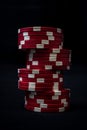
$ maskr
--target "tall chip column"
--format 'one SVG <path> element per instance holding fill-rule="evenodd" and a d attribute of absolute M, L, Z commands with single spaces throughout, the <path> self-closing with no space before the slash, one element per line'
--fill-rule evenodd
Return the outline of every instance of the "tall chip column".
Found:
<path fill-rule="evenodd" d="M 27 54 L 26 63 L 25 68 L 19 68 L 18 71 L 18 76 L 19 78 L 18 83 L 18 87 L 19 89 L 24 91 L 25 92 L 25 96 L 24 98 L 25 102 L 24 106 L 27 110 L 37 112 L 63 112 L 70 109 L 70 89 L 64 87 L 63 73 L 61 73 L 65 70 L 69 70 L 70 69 L 71 61 L 71 50 L 65 49 L 63 47 L 63 33 L 62 29 L 58 28 L 48 27 L 42 27 L 36 26 L 38 27 L 29 27 L 18 29 L 18 48 L 21 50 L 26 50 Z"/>

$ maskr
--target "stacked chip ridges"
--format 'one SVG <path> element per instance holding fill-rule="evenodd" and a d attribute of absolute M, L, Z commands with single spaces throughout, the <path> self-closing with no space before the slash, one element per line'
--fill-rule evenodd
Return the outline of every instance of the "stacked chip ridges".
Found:
<path fill-rule="evenodd" d="M 29 27 L 18 29 L 18 48 L 21 50 L 26 50 L 27 54 L 26 63 L 25 68 L 22 68 L 18 69 L 18 78 L 19 76 L 18 84 L 18 88 L 21 90 L 25 91 L 25 105 L 24 105 L 27 110 L 38 112 L 62 112 L 69 109 L 70 105 L 70 89 L 64 88 L 63 74 L 62 71 L 64 70 L 68 70 L 70 69 L 71 61 L 71 50 L 65 49 L 63 48 L 63 44 L 64 38 L 62 29 L 58 28 L 48 27 L 42 27 L 36 26 L 38 27 Z"/>

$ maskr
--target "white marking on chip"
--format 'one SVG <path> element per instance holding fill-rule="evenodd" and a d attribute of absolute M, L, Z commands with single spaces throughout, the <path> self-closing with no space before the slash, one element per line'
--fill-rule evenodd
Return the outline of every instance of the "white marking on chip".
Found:
<path fill-rule="evenodd" d="M 52 69 L 52 66 L 50 65 L 45 65 L 45 69 L 48 70 Z"/>
<path fill-rule="evenodd" d="M 59 79 L 60 82 L 63 82 L 63 78 L 61 76 Z"/>
<path fill-rule="evenodd" d="M 60 33 L 61 33 L 62 30 L 59 28 L 57 28 L 57 32 Z"/>
<path fill-rule="evenodd" d="M 37 83 L 44 83 L 45 81 L 45 79 L 43 78 L 37 78 Z"/>
<path fill-rule="evenodd" d="M 22 81 L 23 80 L 21 76 L 19 79 L 19 81 Z"/>
<path fill-rule="evenodd" d="M 56 61 L 58 59 L 55 57 L 49 57 L 49 61 Z"/>
<path fill-rule="evenodd" d="M 23 32 L 23 36 L 28 36 L 28 32 Z"/>
<path fill-rule="evenodd" d="M 59 98 L 59 96 L 52 96 L 52 100 L 60 99 Z"/>
<path fill-rule="evenodd" d="M 52 53 L 51 52 L 49 56 L 52 57 L 57 57 L 57 54 Z"/>
<path fill-rule="evenodd" d="M 58 74 L 53 74 L 53 78 L 58 78 Z"/>
<path fill-rule="evenodd" d="M 22 45 L 19 45 L 18 48 L 21 49 L 22 49 Z"/>
<path fill-rule="evenodd" d="M 33 74 L 28 74 L 28 78 L 35 78 L 35 75 Z"/>
<path fill-rule="evenodd" d="M 59 49 L 62 49 L 62 47 L 63 46 L 59 45 Z"/>
<path fill-rule="evenodd" d="M 39 104 L 44 103 L 44 99 L 37 99 L 37 103 Z"/>
<path fill-rule="evenodd" d="M 37 107 L 34 107 L 34 112 L 41 112 L 41 108 Z"/>
<path fill-rule="evenodd" d="M 41 27 L 39 26 L 35 26 L 34 28 L 33 26 L 33 31 L 41 31 Z"/>
<path fill-rule="evenodd" d="M 38 48 L 44 48 L 44 44 L 36 44 L 36 48 L 40 49 Z"/>
<path fill-rule="evenodd" d="M 29 82 L 29 85 L 27 86 L 34 87 L 35 87 L 36 83 L 34 82 Z"/>
<path fill-rule="evenodd" d="M 58 85 L 54 85 L 53 88 L 54 91 L 58 91 L 59 88 Z"/>
<path fill-rule="evenodd" d="M 51 32 L 47 31 L 46 34 L 47 36 L 51 35 L 52 37 L 53 33 L 54 32 Z"/>
<path fill-rule="evenodd" d="M 57 90 L 55 90 L 53 91 L 55 96 L 57 96 L 61 95 L 61 91 Z"/>
<path fill-rule="evenodd" d="M 24 45 L 25 43 L 25 41 L 23 40 L 19 42 L 21 43 L 19 44 Z"/>
<path fill-rule="evenodd" d="M 25 41 L 30 40 L 30 36 L 24 36 L 24 39 Z"/>
<path fill-rule="evenodd" d="M 66 99 L 61 99 L 61 103 L 67 102 L 66 101 Z"/>
<path fill-rule="evenodd" d="M 48 36 L 48 40 L 54 41 L 55 40 L 54 36 Z"/>
<path fill-rule="evenodd" d="M 58 86 L 59 84 L 59 82 L 54 82 L 54 86 Z"/>
<path fill-rule="evenodd" d="M 30 65 L 27 65 L 27 69 L 30 69 Z"/>
<path fill-rule="evenodd" d="M 62 106 L 60 109 L 59 107 L 59 112 L 64 112 L 65 110 L 64 106 L 63 108 Z"/>
<path fill-rule="evenodd" d="M 34 74 L 39 74 L 39 70 L 37 69 L 33 69 L 32 72 Z"/>
<path fill-rule="evenodd" d="M 65 108 L 66 107 L 68 106 L 68 101 L 67 103 L 66 99 L 61 99 L 61 103 L 63 103 Z"/>
<path fill-rule="evenodd" d="M 18 29 L 18 33 L 20 33 L 20 29 Z"/>
<path fill-rule="evenodd" d="M 60 49 L 59 48 L 57 49 L 53 48 L 52 51 L 54 53 L 60 53 Z"/>
<path fill-rule="evenodd" d="M 18 73 L 20 73 L 20 69 L 18 69 Z"/>
<path fill-rule="evenodd" d="M 46 104 L 40 104 L 40 107 L 43 108 L 47 108 L 49 106 Z"/>
<path fill-rule="evenodd" d="M 32 65 L 38 65 L 38 61 L 32 61 Z"/>
<path fill-rule="evenodd" d="M 56 61 L 56 66 L 62 66 L 63 64 L 63 62 L 61 61 Z"/>
<path fill-rule="evenodd" d="M 49 44 L 49 40 L 41 40 L 41 44 Z"/>

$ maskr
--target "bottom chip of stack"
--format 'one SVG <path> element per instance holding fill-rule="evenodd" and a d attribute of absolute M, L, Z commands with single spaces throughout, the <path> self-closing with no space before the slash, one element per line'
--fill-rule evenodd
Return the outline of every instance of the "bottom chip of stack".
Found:
<path fill-rule="evenodd" d="M 63 112 L 69 109 L 70 107 L 70 90 L 69 89 L 65 89 L 65 91 L 66 91 L 64 95 L 62 95 L 56 96 L 59 98 L 49 98 L 50 96 L 49 95 L 44 97 L 42 93 L 42 97 L 43 97 L 42 99 L 41 97 L 38 93 L 37 95 L 39 96 L 32 96 L 35 98 L 31 98 L 30 94 L 31 95 L 35 95 L 34 94 L 33 92 L 32 94 L 27 91 L 25 94 L 25 108 L 28 110 L 36 112 Z"/>

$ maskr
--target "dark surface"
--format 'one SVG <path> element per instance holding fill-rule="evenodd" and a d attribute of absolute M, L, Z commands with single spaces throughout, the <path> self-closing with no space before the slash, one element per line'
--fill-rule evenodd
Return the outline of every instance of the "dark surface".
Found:
<path fill-rule="evenodd" d="M 55 0 L 54 1 L 50 1 L 50 5 L 48 1 L 44 1 L 40 2 L 40 0 L 35 1 L 33 0 L 25 3 L 23 2 L 19 3 L 21 2 L 12 1 L 6 2 L 4 5 L 4 0 L 0 5 L 0 14 L 1 18 L 0 23 L 0 59 L 0 75 L 1 73 L 0 80 L 0 130 L 11 129 L 11 130 L 16 129 L 20 129 L 21 130 L 37 128 L 42 129 L 48 129 L 48 128 L 60 130 L 69 129 L 87 129 L 86 121 L 87 115 L 87 62 L 86 58 L 87 52 L 87 40 L 86 36 L 87 28 L 87 18 L 86 14 L 87 10 L 86 5 L 87 7 L 85 0 L 81 0 L 77 3 L 73 1 L 66 1 L 62 0 L 57 3 Z M 72 50 L 72 63 L 71 70 L 67 72 L 64 72 L 64 78 L 65 86 L 69 88 L 71 88 L 71 107 L 70 111 L 62 113 L 37 113 L 26 111 L 24 108 L 24 92 L 17 89 L 17 79 L 18 81 L 17 73 L 17 69 L 23 67 L 25 67 L 25 59 L 26 53 L 21 51 L 18 51 L 17 46 L 17 29 L 20 27 L 28 26 L 32 26 L 36 25 L 40 25 L 57 27 L 61 27 L 64 31 L 65 40 L 64 41 L 64 47 Z"/>

